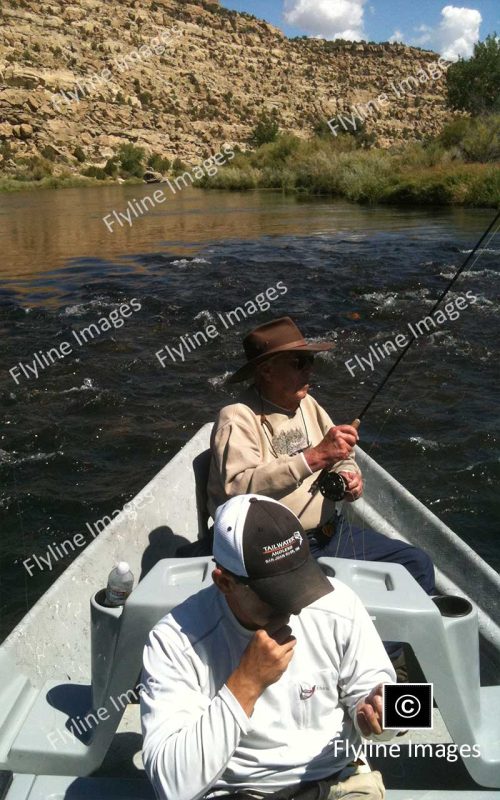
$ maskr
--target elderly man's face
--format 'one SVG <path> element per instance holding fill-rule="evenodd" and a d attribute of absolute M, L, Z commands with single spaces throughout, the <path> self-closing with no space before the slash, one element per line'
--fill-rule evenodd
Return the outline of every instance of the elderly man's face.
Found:
<path fill-rule="evenodd" d="M 260 383 L 262 391 L 266 398 L 287 409 L 294 410 L 308 393 L 311 372 L 313 367 L 314 355 L 308 352 L 301 353 L 289 352 L 274 356 L 263 364 L 260 371 Z"/>

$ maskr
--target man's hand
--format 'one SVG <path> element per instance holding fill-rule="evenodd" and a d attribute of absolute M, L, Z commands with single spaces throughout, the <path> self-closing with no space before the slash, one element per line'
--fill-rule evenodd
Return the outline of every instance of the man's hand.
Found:
<path fill-rule="evenodd" d="M 238 701 L 248 716 L 252 714 L 256 701 L 268 686 L 278 681 L 286 670 L 292 658 L 296 641 L 289 626 L 285 625 L 274 631 L 262 629 L 257 630 L 243 654 L 239 664 L 226 682 L 227 686 Z"/>
<path fill-rule="evenodd" d="M 363 491 L 363 481 L 362 477 L 359 473 L 349 472 L 340 472 L 339 474 L 343 476 L 347 485 L 347 489 L 345 497 L 345 501 L 352 502 L 360 498 Z"/>
<path fill-rule="evenodd" d="M 365 699 L 358 702 L 356 710 L 357 723 L 363 735 L 368 737 L 372 734 L 381 734 L 383 730 L 382 727 L 382 690 L 383 684 L 378 684 Z"/>
<path fill-rule="evenodd" d="M 340 425 L 331 428 L 320 443 L 314 447 L 309 448 L 303 451 L 305 457 L 309 466 L 313 472 L 324 469 L 330 469 L 338 462 L 348 458 L 351 454 L 352 449 L 358 441 L 359 437 L 357 429 L 350 425 Z"/>

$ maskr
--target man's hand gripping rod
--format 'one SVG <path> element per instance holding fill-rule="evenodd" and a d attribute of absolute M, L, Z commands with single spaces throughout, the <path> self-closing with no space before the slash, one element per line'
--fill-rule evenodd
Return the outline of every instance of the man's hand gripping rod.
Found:
<path fill-rule="evenodd" d="M 336 472 L 332 472 L 327 469 L 323 469 L 316 480 L 312 484 L 309 491 L 313 496 L 319 491 L 324 496 L 333 501 L 340 501 L 345 497 L 347 490 L 347 485 L 343 476 Z M 360 417 L 355 419 L 351 424 L 357 431 L 361 423 L 361 414 Z"/>

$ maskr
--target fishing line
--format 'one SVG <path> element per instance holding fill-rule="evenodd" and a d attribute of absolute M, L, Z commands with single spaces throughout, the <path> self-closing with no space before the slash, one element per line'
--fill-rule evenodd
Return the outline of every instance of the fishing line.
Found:
<path fill-rule="evenodd" d="M 309 491 L 313 496 L 318 490 L 326 497 L 335 501 L 342 500 L 346 492 L 346 484 L 342 476 L 331 472 L 325 468 L 311 486 Z M 487 237 L 493 232 L 491 238 L 496 235 L 497 230 L 492 231 L 497 225 L 500 215 L 500 210 L 488 227 L 441 294 L 430 311 L 429 316 L 433 314 L 474 257 Z M 411 347 L 418 338 L 410 327 L 412 336 L 384 377 L 352 424 L 358 430 L 362 419 Z M 473 264 L 481 257 L 479 253 Z"/>
<path fill-rule="evenodd" d="M 429 313 L 429 317 L 435 312 L 440 304 L 472 259 L 475 254 L 500 218 L 500 210 L 487 229 L 473 249 L 440 296 Z M 375 391 L 358 416 L 356 420 L 361 420 L 371 406 L 377 396 L 381 391 L 399 364 L 418 337 L 413 334 L 413 337 L 404 348 Z M 495 235 L 496 231 L 492 234 Z"/>

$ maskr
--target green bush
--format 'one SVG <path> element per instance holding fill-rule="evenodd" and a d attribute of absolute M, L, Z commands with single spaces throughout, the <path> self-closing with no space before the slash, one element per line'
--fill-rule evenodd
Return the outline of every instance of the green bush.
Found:
<path fill-rule="evenodd" d="M 10 159 L 12 155 L 12 151 L 11 146 L 8 140 L 3 140 L 5 141 L 0 142 L 0 155 L 4 158 L 2 159 L 6 160 Z"/>
<path fill-rule="evenodd" d="M 277 121 L 277 116 L 275 110 L 271 114 L 263 113 L 260 118 L 257 124 L 253 130 L 250 136 L 249 142 L 253 147 L 257 148 L 265 144 L 276 141 L 280 132 L 279 125 Z"/>
<path fill-rule="evenodd" d="M 121 145 L 118 151 L 117 158 L 119 159 L 121 166 L 120 172 L 122 177 L 142 177 L 144 170 L 143 159 L 144 161 L 145 152 L 143 148 L 135 146 L 131 143 L 127 143 Z"/>
<path fill-rule="evenodd" d="M 467 60 L 460 59 L 449 67 L 447 71 L 447 84 L 448 102 L 452 108 L 467 111 L 475 115 L 496 111 L 500 111 L 500 39 L 494 34 L 487 37 L 484 42 L 478 42 L 474 47 L 474 52 L 471 58 Z"/>
<path fill-rule="evenodd" d="M 500 160 L 500 113 L 484 118 L 476 118 L 464 136 L 462 144 L 462 149 L 466 160 L 476 162 L 490 162 Z"/>
<path fill-rule="evenodd" d="M 73 152 L 73 155 L 78 162 L 80 163 L 84 163 L 86 159 L 85 154 L 81 146 L 78 145 Z"/>
<path fill-rule="evenodd" d="M 459 151 L 460 155 L 467 161 L 487 163 L 500 160 L 500 113 L 480 117 L 469 118 L 463 117 L 455 120 L 444 128 L 438 138 L 438 143 L 443 147 L 449 149 L 453 148 Z"/>
<path fill-rule="evenodd" d="M 464 137 L 470 127 L 470 120 L 466 117 L 459 117 L 447 125 L 445 127 L 439 135 L 437 140 L 446 148 L 461 145 Z"/>
<path fill-rule="evenodd" d="M 173 162 L 172 167 L 172 171 L 174 175 L 178 175 L 183 173 L 189 170 L 189 167 L 180 158 L 176 157 Z"/>
<path fill-rule="evenodd" d="M 47 145 L 43 148 L 41 152 L 41 156 L 49 161 L 55 161 L 56 159 L 56 155 L 54 151 L 51 147 Z"/>
<path fill-rule="evenodd" d="M 104 170 L 105 175 L 112 177 L 116 177 L 118 175 L 119 167 L 119 163 L 118 158 L 115 156 L 107 160 Z"/>
<path fill-rule="evenodd" d="M 433 176 L 424 180 L 420 177 L 402 177 L 396 182 L 394 186 L 389 186 L 385 189 L 380 198 L 383 202 L 396 203 L 400 205 L 446 205 L 451 202 L 453 195 L 451 187 L 444 182 L 440 176 Z"/>
<path fill-rule="evenodd" d="M 257 158 L 251 160 L 256 162 L 260 166 L 276 166 L 285 163 L 299 151 L 301 142 L 297 137 L 289 134 L 284 134 L 272 142 L 263 145 L 260 149 Z"/>
<path fill-rule="evenodd" d="M 331 139 L 332 135 L 332 132 L 330 128 L 326 119 L 321 118 L 316 121 L 313 127 L 313 132 L 315 137 L 326 139 Z"/>
<path fill-rule="evenodd" d="M 477 165 L 477 172 L 473 172 L 468 181 L 463 199 L 464 205 L 479 207 L 500 207 L 500 170 L 498 166 L 486 165 Z"/>
<path fill-rule="evenodd" d="M 108 175 L 103 168 L 92 165 L 84 170 L 82 174 L 87 177 L 95 178 L 99 180 L 103 180 L 107 179 Z"/>
<path fill-rule="evenodd" d="M 205 177 L 200 182 L 200 186 L 219 189 L 245 191 L 258 188 L 259 182 L 259 172 L 249 167 L 244 170 L 231 166 L 219 170 L 217 174 L 212 178 Z"/>
<path fill-rule="evenodd" d="M 147 161 L 147 165 L 151 170 L 162 173 L 166 173 L 170 168 L 170 162 L 169 158 L 160 155 L 156 153 L 152 153 L 149 157 Z"/>
<path fill-rule="evenodd" d="M 14 180 L 22 182 L 39 181 L 51 175 L 53 170 L 53 164 L 46 159 L 40 156 L 34 156 L 27 158 L 22 158 L 18 160 L 15 171 L 13 171 L 11 176 Z"/>
<path fill-rule="evenodd" d="M 138 97 L 140 101 L 142 106 L 146 107 L 150 106 L 153 99 L 153 96 L 151 92 L 147 91 L 142 91 L 138 93 Z"/>

